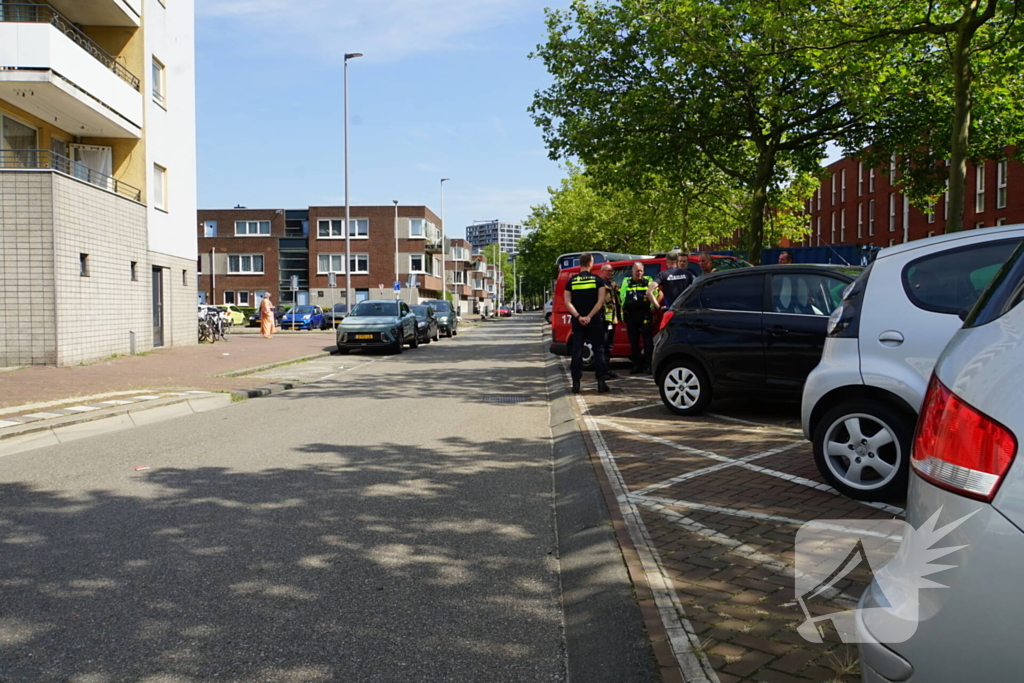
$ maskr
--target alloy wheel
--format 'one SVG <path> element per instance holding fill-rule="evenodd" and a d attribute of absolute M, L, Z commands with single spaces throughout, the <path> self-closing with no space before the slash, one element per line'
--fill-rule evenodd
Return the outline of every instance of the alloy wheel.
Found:
<path fill-rule="evenodd" d="M 825 434 L 824 445 L 825 462 L 831 473 L 845 485 L 855 489 L 870 490 L 885 487 L 899 472 L 903 457 L 903 450 L 892 428 L 877 417 L 862 413 L 843 415 L 831 424 Z"/>

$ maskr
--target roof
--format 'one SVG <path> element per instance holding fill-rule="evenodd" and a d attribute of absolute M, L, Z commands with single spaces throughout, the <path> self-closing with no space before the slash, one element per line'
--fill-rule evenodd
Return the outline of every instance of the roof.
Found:
<path fill-rule="evenodd" d="M 982 234 L 988 236 L 1005 236 L 1024 235 L 1024 224 L 1010 225 L 968 230 L 915 240 L 905 243 L 885 248 L 878 252 L 876 259 L 879 259 L 900 254 L 917 249 L 929 247 L 937 244 L 948 243 L 964 240 L 970 241 L 977 239 L 977 235 Z"/>

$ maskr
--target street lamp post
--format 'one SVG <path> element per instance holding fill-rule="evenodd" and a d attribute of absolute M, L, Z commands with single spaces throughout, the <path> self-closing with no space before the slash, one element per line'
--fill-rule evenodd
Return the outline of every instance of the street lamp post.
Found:
<path fill-rule="evenodd" d="M 398 220 L 398 206 L 399 202 L 397 199 L 393 201 L 395 209 L 394 216 L 394 237 L 395 243 L 394 266 L 394 282 L 399 282 L 399 243 Z M 395 292 L 395 296 L 396 300 L 400 298 L 400 292 Z"/>
<path fill-rule="evenodd" d="M 442 295 L 441 299 L 447 301 L 446 264 L 446 259 L 447 255 L 445 242 L 444 209 L 444 182 L 451 180 L 448 178 L 440 178 L 441 226 L 441 242 L 442 256 L 441 263 Z"/>
<path fill-rule="evenodd" d="M 346 303 L 347 310 L 351 311 L 353 306 L 351 280 L 350 241 L 350 212 L 349 189 L 349 143 L 348 88 L 348 63 L 350 59 L 361 57 L 363 53 L 345 53 L 344 58 L 344 95 L 343 99 L 344 133 L 344 173 L 345 195 L 345 219 L 344 223 L 345 247 Z"/>

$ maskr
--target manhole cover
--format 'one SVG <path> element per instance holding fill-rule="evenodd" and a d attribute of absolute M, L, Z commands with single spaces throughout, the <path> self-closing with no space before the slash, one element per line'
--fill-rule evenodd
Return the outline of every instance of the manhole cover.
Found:
<path fill-rule="evenodd" d="M 530 401 L 530 398 L 525 396 L 514 396 L 510 395 L 504 396 L 497 396 L 493 395 L 484 397 L 484 402 L 505 403 L 518 403 Z"/>

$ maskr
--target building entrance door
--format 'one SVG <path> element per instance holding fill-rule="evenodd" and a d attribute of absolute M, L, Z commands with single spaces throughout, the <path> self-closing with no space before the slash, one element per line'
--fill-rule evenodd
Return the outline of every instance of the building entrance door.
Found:
<path fill-rule="evenodd" d="M 153 326 L 153 347 L 164 347 L 164 292 L 163 269 L 159 267 L 153 267 L 152 272 L 152 304 Z"/>

